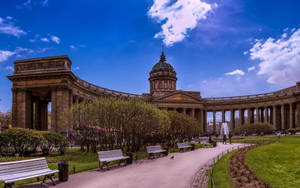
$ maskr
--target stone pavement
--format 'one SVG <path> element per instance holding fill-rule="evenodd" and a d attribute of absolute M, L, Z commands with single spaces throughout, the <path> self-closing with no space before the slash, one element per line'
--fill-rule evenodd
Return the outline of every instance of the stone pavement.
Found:
<path fill-rule="evenodd" d="M 188 152 L 182 153 L 172 153 L 168 156 L 152 160 L 141 160 L 131 165 L 125 167 L 113 168 L 107 171 L 100 171 L 97 169 L 76 174 L 69 176 L 69 182 L 58 183 L 57 188 L 130 188 L 188 188 L 192 185 L 195 174 L 213 158 L 231 148 L 242 144 L 231 144 L 224 145 L 219 142 L 217 148 L 203 148 Z M 174 155 L 174 159 L 170 158 Z"/>

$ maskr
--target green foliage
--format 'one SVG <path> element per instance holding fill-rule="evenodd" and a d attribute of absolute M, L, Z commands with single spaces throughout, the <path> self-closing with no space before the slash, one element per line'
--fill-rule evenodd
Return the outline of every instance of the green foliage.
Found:
<path fill-rule="evenodd" d="M 170 140 L 172 143 L 172 145 L 176 144 L 177 142 L 181 142 L 186 138 L 190 138 L 194 136 L 199 135 L 202 131 L 200 124 L 197 121 L 197 120 L 189 116 L 173 111 L 169 111 L 168 114 L 171 122 L 170 125 L 171 125 L 169 130 L 168 131 L 169 137 L 170 135 Z"/>
<path fill-rule="evenodd" d="M 236 127 L 234 130 L 235 133 L 238 134 L 244 134 L 248 135 L 255 134 L 259 134 L 263 133 L 265 134 L 269 134 L 273 133 L 275 129 L 274 129 L 273 125 L 266 123 L 255 123 L 253 124 L 247 124 L 240 126 Z"/>
<path fill-rule="evenodd" d="M 164 110 L 160 110 L 153 105 L 139 99 L 133 98 L 124 99 L 109 97 L 103 97 L 91 102 L 83 102 L 77 105 L 74 105 L 67 115 L 63 118 L 68 118 L 72 119 L 72 124 L 75 129 L 80 130 L 80 144 L 87 146 L 88 150 L 96 151 L 96 147 L 99 146 L 102 150 L 117 148 L 122 148 L 127 151 L 138 151 L 148 144 L 152 144 L 161 143 L 169 146 L 170 142 L 170 139 L 177 140 L 192 136 L 199 133 L 200 126 L 196 120 L 185 115 L 177 113 L 169 113 Z"/>
<path fill-rule="evenodd" d="M 28 155 L 36 152 L 38 147 L 43 143 L 44 139 L 41 135 L 36 133 L 36 131 L 27 129 L 15 128 L 4 130 L 0 135 L 1 151 L 5 153 L 12 154 L 12 155 L 19 154 L 19 156 L 28 156 Z"/>
<path fill-rule="evenodd" d="M 69 145 L 69 143 L 67 139 L 63 136 L 60 134 L 53 132 L 45 131 L 43 131 L 39 133 L 43 136 L 44 140 L 42 144 L 41 145 L 41 149 L 43 154 L 45 155 L 49 155 L 49 153 L 53 151 L 54 148 L 58 148 L 61 154 L 65 154 L 64 153 L 66 149 Z"/>
<path fill-rule="evenodd" d="M 11 117 L 12 119 L 11 115 L 12 115 L 11 111 L 5 112 L 1 112 L 0 110 L 0 129 L 4 129 L 9 127 L 10 124 L 11 126 Z"/>
<path fill-rule="evenodd" d="M 271 187 L 278 188 L 282 187 L 289 188 L 299 187 L 300 181 L 299 177 L 300 171 L 300 157 L 300 136 L 281 136 L 280 141 L 273 144 L 261 146 L 249 151 L 246 157 L 246 163 L 251 170 L 260 178 L 271 186 Z M 275 136 L 273 140 L 278 140 Z"/>
<path fill-rule="evenodd" d="M 66 148 L 69 144 L 68 140 L 63 136 L 57 133 L 45 131 L 38 131 L 29 129 L 15 128 L 11 128 L 4 131 L 0 134 L 0 153 L 8 155 L 13 155 L 17 154 L 20 156 L 27 156 L 31 154 L 36 153 L 39 148 L 41 149 L 44 155 L 48 155 L 52 150 L 53 152 L 54 147 L 58 149 L 62 155 L 64 153 Z"/>
<path fill-rule="evenodd" d="M 292 135 L 293 135 L 298 131 L 294 128 L 290 128 L 286 131 Z"/>

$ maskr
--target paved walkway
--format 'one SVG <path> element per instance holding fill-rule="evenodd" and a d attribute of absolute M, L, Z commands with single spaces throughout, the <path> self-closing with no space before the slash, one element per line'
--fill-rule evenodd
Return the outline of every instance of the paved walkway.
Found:
<path fill-rule="evenodd" d="M 69 176 L 69 182 L 59 183 L 55 188 L 82 188 L 86 187 L 91 188 L 142 188 L 187 188 L 191 186 L 194 176 L 200 168 L 209 162 L 214 157 L 230 148 L 234 147 L 241 144 L 231 144 L 224 145 L 219 142 L 217 148 L 204 148 L 193 151 L 182 153 L 171 153 L 168 157 L 164 157 L 152 160 L 143 160 L 125 167 L 115 168 L 108 171 L 103 171 L 93 170 L 76 174 Z M 169 158 L 174 155 L 174 159 Z"/>

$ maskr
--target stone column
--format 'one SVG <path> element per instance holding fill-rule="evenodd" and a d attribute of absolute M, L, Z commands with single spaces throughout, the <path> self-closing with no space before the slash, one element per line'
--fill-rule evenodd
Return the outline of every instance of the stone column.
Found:
<path fill-rule="evenodd" d="M 205 110 L 203 110 L 203 115 L 202 122 L 203 120 L 204 131 L 207 132 L 208 131 L 207 124 L 207 111 Z"/>
<path fill-rule="evenodd" d="M 56 110 L 57 102 L 57 88 L 55 87 L 56 88 L 52 88 L 51 93 L 51 127 L 52 131 L 57 131 L 57 108 Z"/>
<path fill-rule="evenodd" d="M 259 121 L 259 108 L 257 108 L 259 107 L 255 108 L 256 115 L 255 119 L 255 123 L 258 123 Z"/>
<path fill-rule="evenodd" d="M 193 107 L 191 110 L 191 117 L 192 117 L 196 119 L 195 114 L 195 109 Z"/>
<path fill-rule="evenodd" d="M 277 125 L 277 113 L 275 112 L 277 112 L 276 108 L 275 104 L 272 108 L 273 108 L 272 112 L 273 110 L 273 124 L 275 128 L 276 130 L 278 126 Z"/>
<path fill-rule="evenodd" d="M 289 128 L 295 128 L 295 115 L 294 117 L 295 112 L 293 103 L 290 103 L 289 106 L 289 121 L 290 119 L 289 124 L 290 122 Z"/>
<path fill-rule="evenodd" d="M 296 105 L 296 127 L 300 127 L 300 102 L 297 102 Z M 300 86 L 300 83 L 299 84 Z"/>
<path fill-rule="evenodd" d="M 266 108 L 263 110 L 265 110 L 264 117 L 264 122 L 267 123 L 269 122 L 269 114 L 268 107 L 264 107 Z"/>
<path fill-rule="evenodd" d="M 265 116 L 264 111 L 264 107 L 263 107 L 259 110 L 261 110 L 260 113 L 260 122 L 264 122 L 265 120 L 264 114 Z"/>
<path fill-rule="evenodd" d="M 215 134 L 216 130 L 216 111 L 213 111 L 213 131 Z"/>
<path fill-rule="evenodd" d="M 233 108 L 230 112 L 231 119 L 230 117 L 231 125 L 231 129 L 234 130 L 235 128 L 235 111 Z"/>
<path fill-rule="evenodd" d="M 32 128 L 32 117 L 33 119 L 32 110 L 32 106 L 31 95 L 27 90 L 22 88 L 17 88 L 19 89 L 14 89 L 13 98 L 13 119 L 14 127 L 25 128 Z"/>
<path fill-rule="evenodd" d="M 41 113 L 41 108 L 40 101 L 37 97 L 34 102 L 35 112 L 34 110 L 35 115 L 35 119 L 34 117 L 35 122 L 33 123 L 35 123 L 34 128 L 38 130 L 41 130 L 41 116 L 39 115 L 41 115 L 40 111 Z"/>
<path fill-rule="evenodd" d="M 270 107 L 270 112 L 269 123 L 273 125 L 274 125 L 273 122 L 273 109 L 274 108 Z"/>
<path fill-rule="evenodd" d="M 186 116 L 187 112 L 186 114 L 187 109 L 185 108 L 183 108 L 183 114 L 185 114 Z"/>
<path fill-rule="evenodd" d="M 286 117 L 285 116 L 285 107 L 283 103 L 281 106 L 281 130 L 284 130 L 286 125 L 285 124 Z"/>
<path fill-rule="evenodd" d="M 250 107 L 248 110 L 248 119 L 247 123 L 249 124 L 253 122 L 251 122 L 252 120 L 252 113 L 253 115 L 252 110 Z"/>
<path fill-rule="evenodd" d="M 17 90 L 16 88 L 12 88 L 12 125 L 13 127 L 17 127 L 17 116 L 18 112 L 16 111 L 18 111 L 17 102 Z"/>
<path fill-rule="evenodd" d="M 239 126 L 243 125 L 244 123 L 244 110 L 243 109 L 239 109 Z"/>
<path fill-rule="evenodd" d="M 40 101 L 40 116 L 39 114 L 40 118 L 40 130 L 44 130 L 44 131 L 48 130 L 48 102 L 46 101 Z"/>
<path fill-rule="evenodd" d="M 33 129 L 33 105 L 32 96 L 30 92 L 28 91 L 24 91 L 26 92 L 25 95 L 26 95 L 25 98 L 25 128 L 32 129 Z"/>
<path fill-rule="evenodd" d="M 225 116 L 226 110 L 222 110 L 222 122 L 225 122 L 226 118 L 225 120 Z"/>
<path fill-rule="evenodd" d="M 202 122 L 203 113 L 201 109 L 199 109 L 198 112 L 198 120 L 199 122 L 203 127 Z"/>
<path fill-rule="evenodd" d="M 79 96 L 76 95 L 75 98 L 75 104 L 79 104 Z"/>

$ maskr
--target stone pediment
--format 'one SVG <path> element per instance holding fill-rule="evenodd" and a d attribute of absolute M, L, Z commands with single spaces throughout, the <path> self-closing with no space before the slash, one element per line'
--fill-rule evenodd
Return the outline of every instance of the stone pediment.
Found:
<path fill-rule="evenodd" d="M 184 92 L 175 92 L 164 96 L 162 96 L 156 99 L 156 100 L 163 101 L 170 101 L 187 102 L 200 102 L 200 99 L 199 99 Z"/>

